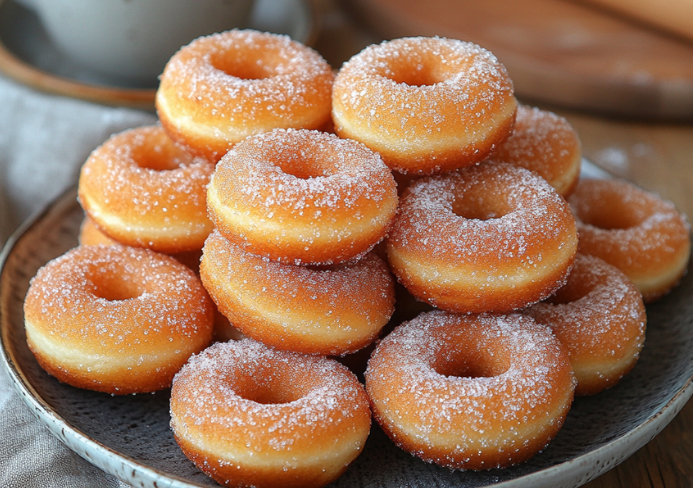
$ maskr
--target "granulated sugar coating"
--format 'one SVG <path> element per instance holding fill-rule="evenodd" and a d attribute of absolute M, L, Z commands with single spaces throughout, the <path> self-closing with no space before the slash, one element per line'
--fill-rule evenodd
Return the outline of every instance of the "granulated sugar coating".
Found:
<path fill-rule="evenodd" d="M 544 448 L 560 429 L 572 402 L 575 380 L 566 354 L 548 327 L 536 324 L 533 319 L 519 315 L 458 315 L 434 310 L 400 326 L 382 340 L 371 357 L 366 374 L 366 388 L 371 399 L 375 418 L 398 446 L 427 461 L 457 469 L 484 469 L 509 466 L 526 460 Z"/>
<path fill-rule="evenodd" d="M 583 179 L 569 200 L 577 219 L 580 236 L 580 251 L 600 258 L 624 272 L 641 292 L 646 303 L 656 300 L 675 286 L 686 271 L 690 253 L 690 226 L 685 217 L 670 203 L 623 180 L 607 180 Z"/>
<path fill-rule="evenodd" d="M 374 253 L 370 253 L 356 263 L 319 269 L 276 262 L 248 253 L 224 238 L 215 230 L 205 244 L 200 270 L 203 283 L 220 310 L 236 328 L 246 335 L 276 348 L 306 353 L 316 353 L 326 355 L 342 355 L 359 350 L 372 342 L 394 312 L 394 281 L 385 262 Z"/>
<path fill-rule="evenodd" d="M 520 105 L 517 112 L 514 130 L 510 137 L 497 148 L 491 156 L 493 160 L 520 166 L 535 172 L 548 181 L 561 195 L 566 196 L 572 193 L 579 179 L 582 155 L 580 142 L 577 133 L 566 119 L 551 112 Z"/>
<path fill-rule="evenodd" d="M 199 250 L 213 226 L 206 213 L 206 189 L 214 169 L 214 164 L 193 156 L 186 151 L 175 145 L 159 125 L 129 130 L 113 136 L 101 146 L 92 152 L 81 170 L 78 192 L 80 202 L 94 222 L 112 238 L 119 242 L 137 247 L 145 247 L 161 252 L 172 253 Z"/>
<path fill-rule="evenodd" d="M 520 308 L 549 296 L 565 282 L 577 248 L 576 224 L 567 204 L 546 181 L 528 170 L 503 163 L 486 162 L 445 176 L 426 178 L 416 182 L 404 192 L 396 220 L 387 240 L 388 258 L 393 271 L 410 292 L 418 298 L 446 310 L 460 312 L 501 312 Z"/>
<path fill-rule="evenodd" d="M 32 280 L 24 305 L 27 340 L 42 367 L 62 381 L 79 387 L 120 394 L 151 391 L 169 386 L 173 376 L 192 354 L 201 350 L 211 342 L 213 322 L 213 306 L 199 280 L 191 270 L 170 257 L 147 250 L 116 245 L 79 247 L 45 265 Z"/>
<path fill-rule="evenodd" d="M 233 30 L 197 39 L 174 55 L 165 67 L 156 99 L 157 109 L 162 123 L 175 139 L 191 147 L 193 151 L 216 161 L 234 144 L 248 136 L 279 128 L 320 128 L 330 120 L 332 82 L 334 77 L 328 63 L 315 51 L 285 36 L 248 30 Z"/>
<path fill-rule="evenodd" d="M 281 486 L 302 487 L 322 486 L 337 478 L 360 453 L 370 430 L 370 412 L 365 391 L 353 374 L 337 362 L 322 357 L 277 351 L 249 339 L 236 342 L 218 343 L 191 359 L 175 378 L 171 395 L 171 425 L 177 441 L 185 453 L 202 470 L 219 482 L 235 486 Z"/>
<path fill-rule="evenodd" d="M 208 205 L 211 218 L 224 236 L 252 252 L 283 262 L 299 264 L 333 264 L 358 258 L 370 250 L 386 233 L 395 214 L 398 200 L 394 178 L 378 155 L 355 141 L 340 139 L 333 135 L 316 131 L 279 129 L 272 132 L 248 138 L 234 147 L 219 163 L 208 190 Z"/>
<path fill-rule="evenodd" d="M 613 386 L 635 365 L 645 340 L 646 312 L 641 295 L 627 277 L 616 268 L 595 257 L 578 254 L 567 284 L 562 288 L 546 303 L 539 303 L 522 312 L 549 326 L 567 351 L 578 382 L 575 395 L 594 394 Z"/>
<path fill-rule="evenodd" d="M 380 153 L 388 166 L 402 173 L 430 174 L 459 168 L 481 161 L 511 133 L 516 109 L 512 83 L 503 65 L 489 52 L 472 43 L 435 37 L 431 38 L 403 38 L 369 47 L 349 60 L 340 70 L 334 84 L 332 113 L 336 132 L 341 136 L 358 140 Z"/>

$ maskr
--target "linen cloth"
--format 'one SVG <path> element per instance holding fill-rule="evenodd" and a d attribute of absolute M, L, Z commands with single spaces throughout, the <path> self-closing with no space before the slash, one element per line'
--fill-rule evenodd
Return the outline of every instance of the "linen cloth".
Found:
<path fill-rule="evenodd" d="M 79 169 L 91 151 L 113 134 L 128 128 L 155 123 L 157 118 L 151 113 L 119 108 L 113 108 L 43 93 L 0 77 L 0 246 L 4 244 L 15 229 L 34 212 L 40 210 L 77 181 Z M 67 448 L 37 420 L 15 391 L 4 367 L 0 366 L 0 486 L 7 488 L 124 487 L 128 486 L 95 467 Z"/>

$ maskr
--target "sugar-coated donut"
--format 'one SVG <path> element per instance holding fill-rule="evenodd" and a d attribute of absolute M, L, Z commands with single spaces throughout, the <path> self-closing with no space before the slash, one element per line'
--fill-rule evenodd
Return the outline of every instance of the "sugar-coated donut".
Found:
<path fill-rule="evenodd" d="M 408 188 L 402 198 L 397 217 L 387 240 L 388 261 L 399 280 L 416 298 L 443 309 L 454 312 L 502 312 L 524 307 L 545 298 L 563 285 L 572 265 L 578 242 L 575 220 L 565 200 L 542 178 L 526 169 L 504 163 L 487 162 L 447 175 L 421 179 Z"/>
<path fill-rule="evenodd" d="M 200 270 L 203 283 L 222 314 L 228 318 L 231 324 L 247 336 L 276 348 L 305 353 L 314 353 L 326 355 L 343 355 L 363 348 L 375 339 L 394 311 L 394 282 L 386 263 L 374 253 L 370 253 L 354 264 L 322 269 L 286 264 L 267 260 L 249 253 L 224 238 L 215 230 L 205 242 Z"/>
<path fill-rule="evenodd" d="M 576 395 L 589 395 L 597 393 L 613 386 L 635 366 L 645 339 L 646 312 L 642 297 L 630 280 L 618 269 L 595 257 L 578 254 L 567 284 L 546 302 L 535 304 L 522 312 L 549 326 L 567 351 L 577 380 Z"/>
<path fill-rule="evenodd" d="M 336 479 L 360 453 L 370 430 L 370 411 L 365 391 L 354 375 L 336 361 L 319 356 L 310 356 L 272 349 L 248 338 L 238 342 L 218 343 L 191 359 L 175 378 L 171 394 L 171 424 L 176 440 L 186 455 L 204 472 L 221 484 L 237 486 L 304 488 L 320 487 Z"/>
<path fill-rule="evenodd" d="M 81 170 L 78 189 L 79 200 L 86 212 L 102 232 L 118 242 L 135 247 L 143 247 L 169 254 L 200 250 L 213 225 L 206 214 L 206 188 L 214 169 L 214 164 L 199 158 L 194 158 L 191 154 L 175 145 L 159 125 L 129 130 L 113 136 L 91 153 Z"/>
<path fill-rule="evenodd" d="M 95 225 L 91 219 L 87 216 L 83 221 L 80 227 L 79 241 L 80 245 L 88 246 L 91 245 L 115 245 L 119 243 L 102 233 Z M 213 340 L 218 341 L 239 340 L 244 337 L 236 328 L 231 325 L 228 321 L 215 307 L 214 314 L 214 327 Z M 190 268 L 197 274 L 199 274 L 200 261 L 202 253 L 202 250 L 170 255 L 175 259 Z"/>
<path fill-rule="evenodd" d="M 623 180 L 584 179 L 580 181 L 576 190 L 569 200 L 578 222 L 580 237 L 579 247 L 581 253 L 597 256 L 625 273 L 643 295 L 645 303 L 650 303 L 668 292 L 686 272 L 690 255 L 690 227 L 684 215 L 678 212 L 673 204 L 662 199 Z"/>
<path fill-rule="evenodd" d="M 104 234 L 95 224 L 93 220 L 86 214 L 81 224 L 78 239 L 80 245 L 88 246 L 101 245 L 111 245 L 122 244 L 117 241 Z"/>
<path fill-rule="evenodd" d="M 333 91 L 332 114 L 336 132 L 342 137 L 358 140 L 380 154 L 389 167 L 401 173 L 430 174 L 444 172 L 474 164 L 486 158 L 495 147 L 508 137 L 512 129 L 517 103 L 514 97 L 513 85 L 503 65 L 489 52 L 472 43 L 442 38 L 403 38 L 368 47 L 343 65 L 336 78 Z"/>
<path fill-rule="evenodd" d="M 190 269 L 168 256 L 147 250 L 117 245 L 79 246 L 42 267 L 32 280 L 24 304 L 27 343 L 41 367 L 61 381 L 77 387 L 115 394 L 150 392 L 169 387 L 173 377 L 191 355 L 207 347 L 212 338 L 213 305 L 199 280 Z"/>
<path fill-rule="evenodd" d="M 276 130 L 268 133 L 250 137 L 235 146 L 219 163 L 210 183 L 207 197 L 210 216 L 223 236 L 253 253 L 286 263 L 324 265 L 349 261 L 362 256 L 384 237 L 395 215 L 398 201 L 394 178 L 379 156 L 357 142 L 316 131 L 298 130 Z"/>
<path fill-rule="evenodd" d="M 461 315 L 436 311 L 423 314 L 397 328 L 380 342 L 369 361 L 366 373 L 366 385 L 375 418 L 391 439 L 401 448 L 427 461 L 452 468 L 477 470 L 508 466 L 525 461 L 544 448 L 559 430 L 572 403 L 575 381 L 567 355 L 548 327 L 537 324 L 531 318 L 520 315 Z"/>
<path fill-rule="evenodd" d="M 513 132 L 507 140 L 500 144 L 491 156 L 493 160 L 505 162 L 532 170 L 544 178 L 564 197 L 569 195 L 574 190 L 579 178 L 582 158 L 581 144 L 577 133 L 566 119 L 551 112 L 519 104 Z"/>
<path fill-rule="evenodd" d="M 331 93 L 334 76 L 329 65 L 317 52 L 285 36 L 248 30 L 233 30 L 197 39 L 183 48 L 171 58 L 164 70 L 156 96 L 156 107 L 162 124 L 175 140 L 186 145 L 197 154 L 217 162 L 232 145 L 251 135 L 269 131 L 276 128 L 295 128 L 320 129 L 330 121 Z"/>
<path fill-rule="evenodd" d="M 122 244 L 106 235 L 95 225 L 94 221 L 86 215 L 80 227 L 80 232 L 78 237 L 80 245 L 107 245 Z M 171 256 L 197 273 L 199 266 L 201 255 L 201 249 L 195 251 L 191 251 L 173 254 Z"/>

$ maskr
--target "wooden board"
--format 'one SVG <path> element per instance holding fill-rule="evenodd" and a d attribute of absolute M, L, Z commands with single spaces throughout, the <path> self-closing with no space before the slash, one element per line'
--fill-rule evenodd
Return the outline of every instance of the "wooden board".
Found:
<path fill-rule="evenodd" d="M 492 51 L 508 68 L 520 98 L 594 112 L 634 117 L 693 121 L 693 43 L 666 34 L 587 5 L 559 0 L 345 0 L 347 7 L 379 37 L 390 38 L 417 35 L 430 36 L 435 35 L 473 41 Z"/>

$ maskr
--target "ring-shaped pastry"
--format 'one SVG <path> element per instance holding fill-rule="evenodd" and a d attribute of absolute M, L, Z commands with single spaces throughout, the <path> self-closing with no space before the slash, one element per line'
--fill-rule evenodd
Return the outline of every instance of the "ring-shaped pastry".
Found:
<path fill-rule="evenodd" d="M 436 37 L 432 38 L 403 38 L 368 47 L 342 66 L 334 83 L 332 109 L 335 131 L 342 137 L 358 140 L 380 154 L 389 167 L 401 173 L 430 174 L 445 172 L 474 164 L 486 158 L 494 148 L 509 136 L 513 126 L 517 104 L 513 94 L 513 85 L 503 65 L 488 51 L 472 43 Z"/>
<path fill-rule="evenodd" d="M 366 373 L 366 388 L 371 400 L 374 416 L 388 436 L 401 448 L 427 461 L 455 469 L 485 469 L 505 467 L 525 461 L 544 448 L 559 430 L 572 403 L 575 381 L 567 355 L 548 327 L 537 324 L 531 318 L 520 315 L 464 315 L 435 311 L 422 314 L 397 328 L 380 342 L 370 359 Z"/>
<path fill-rule="evenodd" d="M 619 269 L 628 276 L 642 294 L 645 303 L 650 303 L 670 291 L 686 272 L 690 256 L 690 226 L 685 216 L 678 212 L 673 204 L 624 180 L 583 179 L 569 200 L 577 220 L 580 237 L 579 252 L 596 256 Z"/>
<path fill-rule="evenodd" d="M 642 296 L 624 273 L 596 257 L 578 254 L 567 283 L 548 300 L 534 305 L 521 312 L 532 317 L 538 322 L 549 326 L 567 351 L 577 380 L 576 395 L 592 395 L 615 385 L 635 366 L 644 343 L 647 318 Z"/>
<path fill-rule="evenodd" d="M 80 245 L 88 246 L 99 245 L 109 245 L 122 244 L 108 236 L 101 231 L 87 215 L 80 226 L 80 232 L 78 237 Z M 172 254 L 171 256 L 197 273 L 199 269 L 201 254 L 201 250 Z"/>
<path fill-rule="evenodd" d="M 526 169 L 503 163 L 486 162 L 448 175 L 421 179 L 408 188 L 402 198 L 397 217 L 387 240 L 388 261 L 399 281 L 418 299 L 445 310 L 456 312 L 503 312 L 521 308 L 544 299 L 564 284 L 576 253 L 578 240 L 575 220 L 565 200 L 542 178 Z"/>
<path fill-rule="evenodd" d="M 133 129 L 114 135 L 91 153 L 81 170 L 78 189 L 79 200 L 85 211 L 103 233 L 120 243 L 136 247 L 142 247 L 169 254 L 200 250 L 212 228 L 206 209 L 206 189 L 214 169 L 214 164 L 200 158 L 195 158 L 188 152 L 175 145 L 160 125 Z"/>
<path fill-rule="evenodd" d="M 374 253 L 370 253 L 356 263 L 321 269 L 274 262 L 249 253 L 224 238 L 215 230 L 206 242 L 200 267 L 202 281 L 221 313 L 228 318 L 231 324 L 247 336 L 276 348 L 309 354 L 342 355 L 354 352 L 373 342 L 392 315 L 394 308 L 394 281 L 385 262 Z"/>
<path fill-rule="evenodd" d="M 220 483 L 228 486 L 283 487 L 305 488 L 320 487 L 339 477 L 360 453 L 369 434 L 371 417 L 366 393 L 354 375 L 339 363 L 321 356 L 310 356 L 272 349 L 249 339 L 234 342 L 218 343 L 191 359 L 175 378 L 171 393 L 171 424 L 176 440 L 186 455 L 203 471 Z"/>
<path fill-rule="evenodd" d="M 171 257 L 148 250 L 116 245 L 79 246 L 45 265 L 32 280 L 24 304 L 27 343 L 42 367 L 61 381 L 77 387 L 120 395 L 156 391 L 170 386 L 173 377 L 191 355 L 207 347 L 212 339 L 213 323 L 213 305 L 197 276 L 188 268 Z"/>
<path fill-rule="evenodd" d="M 494 160 L 520 166 L 535 172 L 541 176 L 565 198 L 574 191 L 579 179 L 582 156 L 581 144 L 577 133 L 566 119 L 548 111 L 521 105 L 518 108 L 513 132 L 507 140 L 500 144 L 490 157 Z"/>
<path fill-rule="evenodd" d="M 210 216 L 221 234 L 248 251 L 281 262 L 296 264 L 328 265 L 354 260 L 366 254 L 386 235 L 396 212 L 398 200 L 394 178 L 378 155 L 355 141 L 340 139 L 333 135 L 316 131 L 279 129 L 268 133 L 250 137 L 235 146 L 219 163 L 210 183 L 207 198 Z"/>
<path fill-rule="evenodd" d="M 285 36 L 249 30 L 233 30 L 196 39 L 173 56 L 164 69 L 156 96 L 156 105 L 160 121 L 174 140 L 187 146 L 195 153 L 213 161 L 218 161 L 233 145 L 249 136 L 279 128 L 295 128 L 320 129 L 330 121 L 332 83 L 334 76 L 328 63 L 315 51 Z"/>

